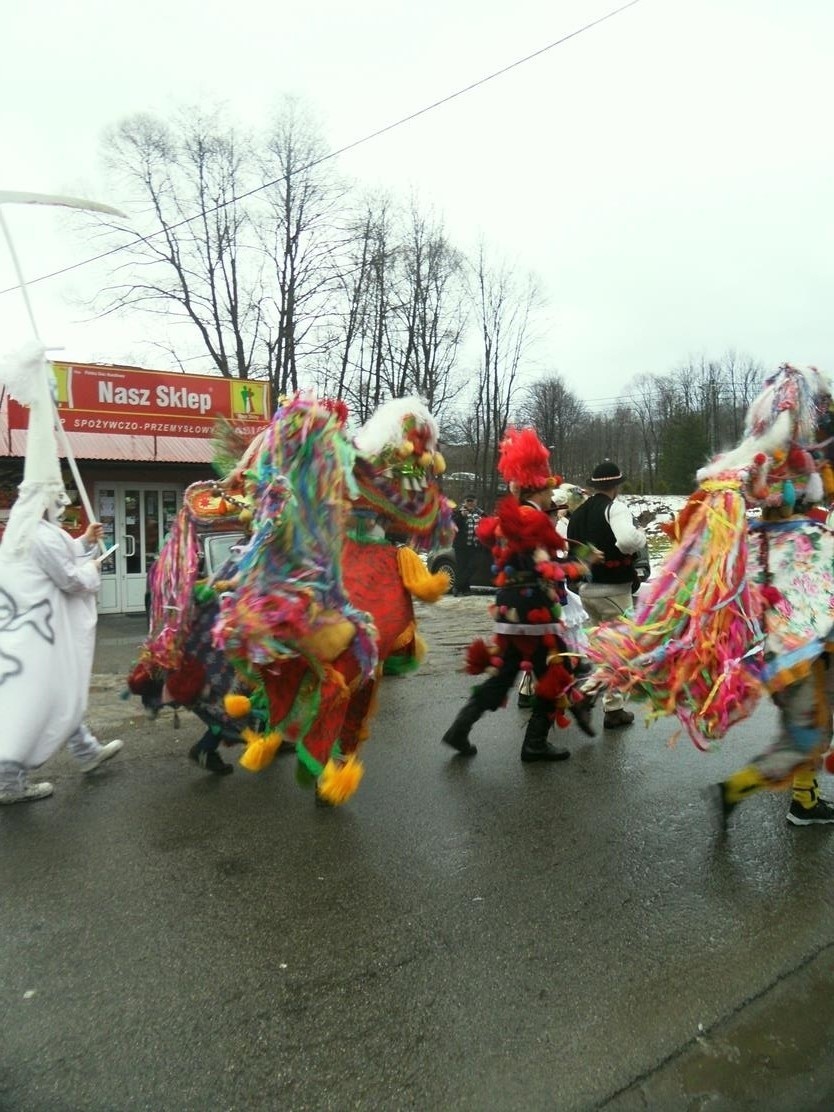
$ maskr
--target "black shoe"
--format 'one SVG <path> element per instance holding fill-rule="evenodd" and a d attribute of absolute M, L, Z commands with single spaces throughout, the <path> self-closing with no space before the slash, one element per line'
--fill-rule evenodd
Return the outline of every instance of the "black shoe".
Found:
<path fill-rule="evenodd" d="M 223 761 L 215 750 L 206 750 L 200 749 L 198 744 L 192 747 L 189 751 L 189 758 L 200 767 L 210 772 L 220 775 L 226 775 L 231 774 L 234 770 L 232 765 Z"/>
<path fill-rule="evenodd" d="M 834 804 L 820 797 L 812 808 L 806 808 L 796 800 L 792 800 L 787 817 L 787 821 L 794 825 L 801 826 L 819 824 L 834 824 Z"/>
<path fill-rule="evenodd" d="M 548 762 L 565 760 L 569 758 L 571 754 L 569 750 L 555 747 L 552 743 L 545 741 L 544 743 L 535 746 L 524 744 L 521 750 L 521 761 L 527 763 L 531 762 L 548 761 Z"/>
<path fill-rule="evenodd" d="M 726 798 L 725 787 L 723 783 L 716 783 L 708 786 L 702 793 L 714 814 L 719 831 L 723 835 L 727 830 L 727 820 L 738 804 L 728 802 Z"/>
<path fill-rule="evenodd" d="M 614 729 L 629 726 L 634 723 L 634 714 L 623 709 L 617 710 L 605 713 L 603 725 L 605 729 Z"/>
<path fill-rule="evenodd" d="M 474 700 L 470 699 L 459 712 L 452 724 L 442 737 L 441 742 L 456 750 L 460 755 L 468 757 L 473 756 L 477 753 L 477 748 L 469 739 L 469 732 L 471 728 L 479 719 L 483 713 Z"/>
<path fill-rule="evenodd" d="M 589 676 L 594 670 L 593 665 L 587 661 L 582 661 L 574 668 L 574 676 L 578 678 L 583 678 Z"/>
<path fill-rule="evenodd" d="M 535 696 L 522 693 L 520 693 L 517 698 L 517 705 L 519 709 L 528 709 L 532 708 Z"/>
<path fill-rule="evenodd" d="M 444 734 L 441 740 L 443 744 L 447 745 L 454 749 L 462 756 L 469 757 L 477 754 L 477 748 L 467 737 L 457 734 L 453 726 Z"/>
<path fill-rule="evenodd" d="M 580 729 L 588 736 L 595 738 L 596 734 L 591 721 L 591 714 L 596 701 L 591 696 L 585 695 L 581 701 L 569 703 L 569 709 Z"/>

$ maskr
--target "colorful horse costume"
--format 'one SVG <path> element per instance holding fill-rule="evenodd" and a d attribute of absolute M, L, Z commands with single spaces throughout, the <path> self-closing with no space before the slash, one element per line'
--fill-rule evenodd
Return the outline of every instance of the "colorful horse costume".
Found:
<path fill-rule="evenodd" d="M 723 820 L 744 797 L 763 788 L 777 789 L 793 782 L 793 799 L 788 817 L 795 825 L 834 821 L 834 808 L 819 796 L 816 772 L 831 741 L 834 686 L 828 655 L 834 641 L 834 532 L 827 528 L 819 504 L 834 494 L 830 461 L 833 428 L 831 386 L 816 369 L 800 370 L 786 364 L 767 380 L 747 416 L 743 443 L 699 472 L 700 486 L 675 523 L 675 546 L 632 619 L 600 627 L 588 655 L 600 665 L 593 680 L 646 699 L 652 717 L 675 713 L 699 748 L 708 749 L 726 734 L 731 725 L 747 717 L 766 691 L 780 709 L 781 733 L 774 745 L 715 789 Z M 761 521 L 748 523 L 747 507 L 761 508 Z"/>
<path fill-rule="evenodd" d="M 344 408 L 300 395 L 279 408 L 269 428 L 251 446 L 216 492 L 217 500 L 245 504 L 243 514 L 252 536 L 211 588 L 217 597 L 217 615 L 210 632 L 211 645 L 230 663 L 248 698 L 224 702 L 224 712 L 255 714 L 261 724 L 250 723 L 242 764 L 254 770 L 267 764 L 283 736 L 294 742 L 302 779 L 315 780 L 321 800 L 340 804 L 353 794 L 363 773 L 355 752 L 367 736 L 382 666 L 401 672 L 417 665 L 422 654 L 414 617 L 413 597 L 435 602 L 450 586 L 446 574 L 430 575 L 412 547 L 394 545 L 384 537 L 385 526 L 427 547 L 449 542 L 451 512 L 435 480 L 445 466 L 437 448 L 437 425 L 418 399 L 399 399 L 382 407 L 351 443 L 344 432 Z M 181 670 L 184 636 L 164 621 L 166 569 L 175 565 L 176 538 L 170 552 L 163 552 L 154 585 L 154 605 L 164 620 L 147 644 L 146 667 Z M 186 575 L 172 578 L 182 611 L 183 584 L 193 583 L 192 558 L 179 561 Z"/>

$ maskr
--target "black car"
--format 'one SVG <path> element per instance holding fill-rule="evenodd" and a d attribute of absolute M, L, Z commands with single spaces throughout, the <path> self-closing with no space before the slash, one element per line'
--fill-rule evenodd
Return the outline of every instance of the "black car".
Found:
<path fill-rule="evenodd" d="M 471 579 L 471 587 L 476 588 L 493 588 L 492 555 L 489 549 L 484 546 L 479 545 L 476 551 L 473 573 Z M 452 546 L 432 550 L 427 557 L 427 569 L 432 573 L 443 570 L 448 574 L 451 581 L 450 593 L 454 591 L 456 580 L 456 555 Z"/>

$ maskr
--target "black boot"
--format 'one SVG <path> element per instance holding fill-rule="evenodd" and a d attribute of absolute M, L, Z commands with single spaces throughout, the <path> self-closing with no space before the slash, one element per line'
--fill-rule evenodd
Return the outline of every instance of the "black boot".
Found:
<path fill-rule="evenodd" d="M 550 761 L 557 761 L 569 758 L 570 752 L 566 749 L 556 747 L 547 740 L 550 727 L 550 719 L 545 715 L 535 710 L 527 726 L 521 751 L 521 762 Z"/>
<path fill-rule="evenodd" d="M 450 727 L 442 737 L 442 742 L 456 750 L 461 756 L 474 756 L 477 752 L 476 746 L 470 742 L 468 735 L 472 726 L 481 716 L 483 712 L 474 699 L 470 699 L 461 710 Z"/>
<path fill-rule="evenodd" d="M 596 732 L 593 727 L 591 715 L 595 704 L 595 697 L 588 695 L 584 695 L 581 700 L 574 702 L 570 702 L 569 709 L 579 727 L 587 736 L 596 737 Z"/>

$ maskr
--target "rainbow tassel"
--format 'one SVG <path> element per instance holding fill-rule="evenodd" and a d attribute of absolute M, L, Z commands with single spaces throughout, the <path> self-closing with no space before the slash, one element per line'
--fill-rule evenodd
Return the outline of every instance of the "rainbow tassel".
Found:
<path fill-rule="evenodd" d="M 679 545 L 670 553 L 633 619 L 599 626 L 587 656 L 600 666 L 596 678 L 611 689 L 645 698 L 652 705 L 650 716 L 677 715 L 698 747 L 704 749 L 727 732 L 732 724 L 750 715 L 761 694 L 764 632 L 761 621 L 764 608 L 760 590 L 748 578 L 748 534 L 744 501 L 737 483 L 718 480 L 704 483 L 682 512 L 683 529 Z"/>

